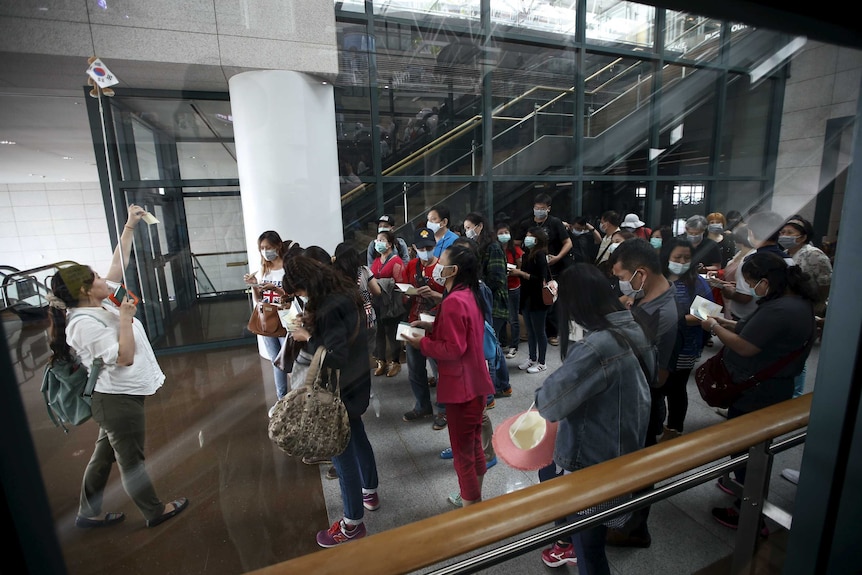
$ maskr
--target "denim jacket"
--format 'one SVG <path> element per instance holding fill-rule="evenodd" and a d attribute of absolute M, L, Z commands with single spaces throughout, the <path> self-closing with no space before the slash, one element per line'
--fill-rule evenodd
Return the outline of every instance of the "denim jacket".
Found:
<path fill-rule="evenodd" d="M 607 330 L 587 332 L 583 340 L 572 344 L 561 367 L 549 376 L 536 392 L 536 406 L 543 417 L 550 421 L 559 421 L 554 454 L 554 461 L 565 470 L 574 471 L 638 450 L 644 446 L 650 410 L 650 389 L 647 378 L 637 358 L 628 344 L 622 344 Z M 654 346 L 648 340 L 628 310 L 610 313 L 606 316 L 616 330 L 623 333 L 638 349 L 648 371 L 654 375 L 656 368 L 656 354 Z"/>

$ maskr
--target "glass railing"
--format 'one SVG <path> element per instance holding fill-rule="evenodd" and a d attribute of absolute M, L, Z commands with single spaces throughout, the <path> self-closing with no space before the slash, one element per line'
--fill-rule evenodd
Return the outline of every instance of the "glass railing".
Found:
<path fill-rule="evenodd" d="M 244 292 L 248 287 L 243 280 L 243 276 L 248 267 L 247 255 L 245 251 L 231 251 L 227 252 L 197 253 L 191 254 L 196 286 L 197 297 L 210 297 L 233 293 Z"/>

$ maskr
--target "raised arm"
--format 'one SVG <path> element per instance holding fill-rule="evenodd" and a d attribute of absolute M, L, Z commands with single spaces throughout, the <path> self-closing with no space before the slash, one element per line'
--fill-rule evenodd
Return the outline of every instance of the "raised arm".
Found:
<path fill-rule="evenodd" d="M 112 260 L 110 268 L 105 276 L 107 280 L 118 283 L 123 281 L 123 269 L 128 266 L 135 228 L 146 213 L 146 211 L 140 206 L 133 204 L 128 207 L 128 215 L 127 220 L 121 232 L 118 244 L 113 254 Z"/>

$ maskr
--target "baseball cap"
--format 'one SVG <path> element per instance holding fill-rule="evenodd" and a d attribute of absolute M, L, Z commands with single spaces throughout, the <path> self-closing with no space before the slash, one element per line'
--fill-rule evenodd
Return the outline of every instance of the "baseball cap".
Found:
<path fill-rule="evenodd" d="M 427 228 L 420 228 L 416 230 L 414 238 L 414 244 L 417 249 L 422 248 L 434 247 L 437 244 L 434 232 Z"/>
<path fill-rule="evenodd" d="M 383 216 L 382 214 L 378 220 L 378 223 L 383 222 L 387 223 L 391 225 L 394 225 L 394 220 L 391 216 L 384 214 Z"/>

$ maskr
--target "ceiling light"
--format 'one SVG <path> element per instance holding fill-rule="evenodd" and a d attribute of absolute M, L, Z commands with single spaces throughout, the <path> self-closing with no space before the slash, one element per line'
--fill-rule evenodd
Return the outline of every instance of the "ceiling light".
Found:
<path fill-rule="evenodd" d="M 7 140 L 0 140 L 0 145 L 16 145 L 16 142 Z"/>
<path fill-rule="evenodd" d="M 62 159 L 65 160 L 72 160 L 73 158 L 69 156 L 63 156 Z"/>

